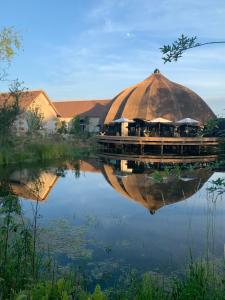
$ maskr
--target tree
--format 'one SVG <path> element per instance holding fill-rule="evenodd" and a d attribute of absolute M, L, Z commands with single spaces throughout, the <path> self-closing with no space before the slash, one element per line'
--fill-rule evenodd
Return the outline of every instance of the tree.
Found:
<path fill-rule="evenodd" d="M 57 125 L 57 132 L 61 134 L 66 134 L 68 132 L 67 123 L 64 121 L 60 121 L 60 119 Z"/>
<path fill-rule="evenodd" d="M 70 129 L 70 133 L 77 135 L 78 135 L 82 132 L 80 124 L 81 122 L 81 120 L 79 116 L 76 116 L 72 119 Z"/>
<path fill-rule="evenodd" d="M 203 130 L 203 135 L 206 136 L 210 136 L 225 137 L 225 118 L 214 118 L 216 119 L 212 119 L 207 122 Z"/>
<path fill-rule="evenodd" d="M 12 127 L 20 112 L 19 109 L 19 99 L 22 91 L 21 87 L 21 83 L 17 80 L 13 80 L 9 88 L 9 94 L 6 98 L 4 102 L 0 104 L 0 143 L 5 143 L 8 139 L 11 133 Z M 17 51 L 21 46 L 21 40 L 17 32 L 11 27 L 8 28 L 3 28 L 0 32 L 0 81 L 5 80 L 6 78 L 6 66 L 10 64 L 13 58 Z"/>
<path fill-rule="evenodd" d="M 37 132 L 43 128 L 43 120 L 44 118 L 42 113 L 39 108 L 40 107 L 36 107 L 32 109 L 28 111 L 27 111 L 25 116 L 28 127 L 28 134 L 32 135 L 37 133 Z"/>
<path fill-rule="evenodd" d="M 0 107 L 0 143 L 4 143 L 9 140 L 11 134 L 13 125 L 17 118 L 20 113 L 19 102 L 20 96 L 21 98 L 21 93 L 24 92 L 24 88 L 21 88 L 21 83 L 16 80 L 14 81 L 13 81 L 9 88 L 9 93 L 2 105 Z"/>
<path fill-rule="evenodd" d="M 1 30 L 0 31 L 0 80 L 1 80 L 5 79 L 6 75 L 6 68 L 11 62 L 13 58 L 17 52 L 21 47 L 21 39 L 19 35 L 14 29 L 13 27 L 8 27 Z"/>
<path fill-rule="evenodd" d="M 198 47 L 215 44 L 225 44 L 225 41 L 217 41 L 207 42 L 201 43 L 197 42 L 197 38 L 196 36 L 192 37 L 189 37 L 182 34 L 177 40 L 172 43 L 172 45 L 165 45 L 162 47 L 160 49 L 163 54 L 162 60 L 163 58 L 164 63 L 175 61 L 182 57 L 183 53 L 187 50 Z"/>

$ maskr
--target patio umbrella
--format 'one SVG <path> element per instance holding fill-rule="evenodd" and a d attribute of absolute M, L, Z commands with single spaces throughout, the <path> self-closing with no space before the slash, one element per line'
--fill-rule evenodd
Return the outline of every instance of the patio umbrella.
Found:
<path fill-rule="evenodd" d="M 186 130 L 188 130 L 189 126 L 198 126 L 200 122 L 194 119 L 190 118 L 185 118 L 176 122 L 177 125 L 186 125 Z"/>
<path fill-rule="evenodd" d="M 157 117 L 159 118 L 156 118 L 147 122 L 152 123 L 158 123 L 159 125 L 159 135 L 160 133 L 160 125 L 161 123 L 166 124 L 172 123 L 173 122 L 169 120 L 161 117 Z"/>
<path fill-rule="evenodd" d="M 198 125 L 200 122 L 194 119 L 189 118 L 185 118 L 183 119 L 176 122 L 176 123 L 180 125 Z"/>
<path fill-rule="evenodd" d="M 134 123 L 134 121 L 127 118 L 122 117 L 118 119 L 111 121 L 114 123 Z"/>
<path fill-rule="evenodd" d="M 171 123 L 173 122 L 169 120 L 161 117 L 157 117 L 159 118 L 156 118 L 152 120 L 151 120 L 147 122 L 154 123 Z"/>

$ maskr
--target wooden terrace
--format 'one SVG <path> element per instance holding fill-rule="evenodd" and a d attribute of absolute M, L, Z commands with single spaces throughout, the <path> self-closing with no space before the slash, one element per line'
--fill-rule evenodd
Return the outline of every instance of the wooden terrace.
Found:
<path fill-rule="evenodd" d="M 151 137 L 129 136 L 115 136 L 103 135 L 97 137 L 98 142 L 103 145 L 105 151 L 109 152 L 122 153 L 134 153 L 143 155 L 146 154 L 155 154 L 162 155 L 166 154 L 175 155 L 188 155 L 213 154 L 215 153 L 216 146 L 218 146 L 218 138 L 212 137 Z"/>
<path fill-rule="evenodd" d="M 111 136 L 104 135 L 100 136 L 97 136 L 98 142 L 102 143 L 113 144 L 119 144 L 140 145 L 154 145 L 159 146 L 163 145 L 164 146 L 168 145 L 173 146 L 177 145 L 183 146 L 181 145 L 190 146 L 217 146 L 218 144 L 218 138 L 212 137 L 150 137 L 128 136 Z"/>

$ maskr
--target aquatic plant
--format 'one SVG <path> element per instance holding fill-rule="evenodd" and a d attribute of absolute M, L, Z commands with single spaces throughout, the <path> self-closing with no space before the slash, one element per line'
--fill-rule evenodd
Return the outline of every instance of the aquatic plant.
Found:
<path fill-rule="evenodd" d="M 217 195 L 218 196 L 219 196 L 225 193 L 225 178 L 218 177 L 220 178 L 215 179 L 217 180 L 213 180 L 209 183 L 212 184 L 206 189 L 211 193 L 213 193 Z"/>

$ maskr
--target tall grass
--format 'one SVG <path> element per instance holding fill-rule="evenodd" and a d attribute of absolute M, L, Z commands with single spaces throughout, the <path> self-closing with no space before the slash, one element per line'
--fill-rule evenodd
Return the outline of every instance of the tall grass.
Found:
<path fill-rule="evenodd" d="M 103 291 L 99 285 L 96 286 L 93 292 L 85 290 L 85 287 L 80 284 L 76 277 L 71 275 L 60 278 L 53 282 L 49 281 L 42 281 L 30 287 L 29 290 L 20 291 L 15 299 L 72 299 L 87 300 L 91 299 L 102 300 L 100 299 L 109 300 L 190 300 L 224 300 L 225 294 L 225 273 L 215 274 L 210 267 L 209 269 L 204 262 L 198 263 L 191 263 L 188 267 L 186 272 L 183 278 L 173 278 L 167 284 L 164 280 L 146 273 L 140 278 L 133 278 L 127 281 Z M 22 296 L 23 294 L 24 298 L 18 298 Z"/>
<path fill-rule="evenodd" d="M 71 159 L 80 156 L 84 157 L 95 151 L 96 146 L 95 139 L 91 137 L 85 140 L 77 139 L 79 138 L 66 141 L 61 138 L 59 139 L 54 139 L 54 137 L 46 138 L 29 139 L 26 137 L 22 138 L 17 138 L 10 144 L 4 145 L 0 145 L 0 165 L 5 165 L 21 163 L 34 162 L 41 162 L 49 160 L 56 160 L 60 159 L 65 158 Z"/>

